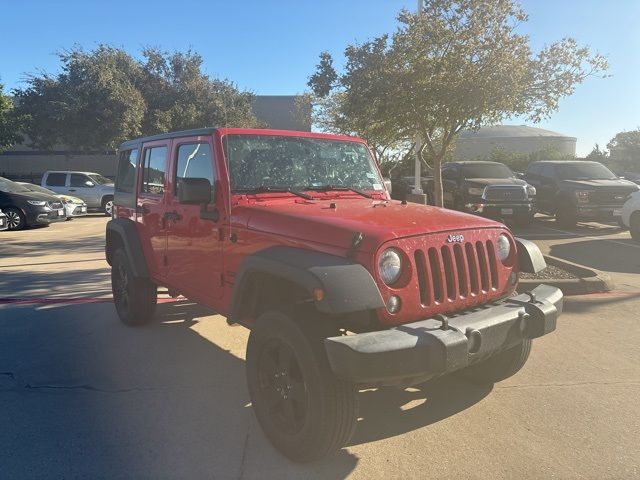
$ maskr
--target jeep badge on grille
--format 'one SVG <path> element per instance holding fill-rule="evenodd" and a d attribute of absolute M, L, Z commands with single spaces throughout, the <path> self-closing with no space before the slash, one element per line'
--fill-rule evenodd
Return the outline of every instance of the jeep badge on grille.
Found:
<path fill-rule="evenodd" d="M 460 243 L 464 241 L 464 237 L 462 234 L 458 234 L 456 235 L 450 234 L 447 239 L 447 242 L 450 243 Z"/>

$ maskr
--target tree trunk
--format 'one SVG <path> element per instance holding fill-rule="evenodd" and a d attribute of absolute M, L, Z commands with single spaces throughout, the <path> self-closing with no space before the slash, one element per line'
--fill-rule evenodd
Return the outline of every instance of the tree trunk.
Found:
<path fill-rule="evenodd" d="M 434 196 L 433 200 L 435 206 L 440 207 L 444 207 L 443 200 L 443 191 L 442 174 L 441 170 L 443 155 L 439 155 L 433 157 L 434 183 Z"/>

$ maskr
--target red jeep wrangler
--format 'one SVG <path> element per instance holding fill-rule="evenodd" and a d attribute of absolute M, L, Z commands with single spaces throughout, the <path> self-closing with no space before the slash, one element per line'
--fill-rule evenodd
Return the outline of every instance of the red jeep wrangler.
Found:
<path fill-rule="evenodd" d="M 477 382 L 496 382 L 515 374 L 528 359 L 532 339 L 553 331 L 562 308 L 562 291 L 542 285 L 525 294 L 515 294 L 519 271 L 537 272 L 546 266 L 535 244 L 515 238 L 503 224 L 455 211 L 391 200 L 372 154 L 363 140 L 343 136 L 287 131 L 207 128 L 159 135 L 125 142 L 120 147 L 113 216 L 106 229 L 106 258 L 112 269 L 113 296 L 119 317 L 128 325 L 140 325 L 153 318 L 158 286 L 210 307 L 251 330 L 246 355 L 248 388 L 257 419 L 274 446 L 290 458 L 301 462 L 320 458 L 346 445 L 357 421 L 357 389 L 367 386 L 408 386 L 456 371 Z"/>

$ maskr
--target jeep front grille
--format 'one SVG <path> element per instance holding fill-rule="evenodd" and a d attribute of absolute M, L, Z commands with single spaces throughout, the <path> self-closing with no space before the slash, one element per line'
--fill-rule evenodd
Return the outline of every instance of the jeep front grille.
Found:
<path fill-rule="evenodd" d="M 439 248 L 431 247 L 425 250 L 417 248 L 414 253 L 420 298 L 423 306 L 428 306 L 448 301 L 452 301 L 472 295 L 484 294 L 498 287 L 498 269 L 494 246 L 492 240 L 480 241 L 444 245 Z"/>
<path fill-rule="evenodd" d="M 483 194 L 483 199 L 491 201 L 523 201 L 527 200 L 527 196 L 526 187 L 521 185 L 492 185 L 486 187 Z"/>

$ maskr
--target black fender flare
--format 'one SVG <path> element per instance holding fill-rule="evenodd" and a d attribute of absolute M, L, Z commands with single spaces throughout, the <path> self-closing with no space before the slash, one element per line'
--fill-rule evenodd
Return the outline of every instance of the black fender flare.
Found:
<path fill-rule="evenodd" d="M 364 266 L 349 259 L 321 252 L 286 246 L 274 246 L 252 254 L 243 261 L 236 275 L 229 317 L 231 323 L 239 321 L 238 315 L 241 309 L 245 288 L 252 273 L 266 273 L 297 284 L 307 291 L 312 299 L 314 289 L 321 289 L 324 293 L 322 300 L 313 300 L 319 312 L 336 315 L 380 308 L 386 306 L 375 281 Z"/>
<path fill-rule="evenodd" d="M 111 265 L 111 257 L 115 249 L 115 242 L 119 242 L 122 246 L 129 260 L 135 277 L 149 278 L 149 272 L 136 226 L 132 220 L 124 218 L 116 218 L 107 222 L 105 252 L 107 262 Z"/>
<path fill-rule="evenodd" d="M 537 273 L 543 270 L 547 265 L 543 255 L 537 245 L 532 241 L 517 237 L 515 238 L 520 272 L 527 273 Z"/>

